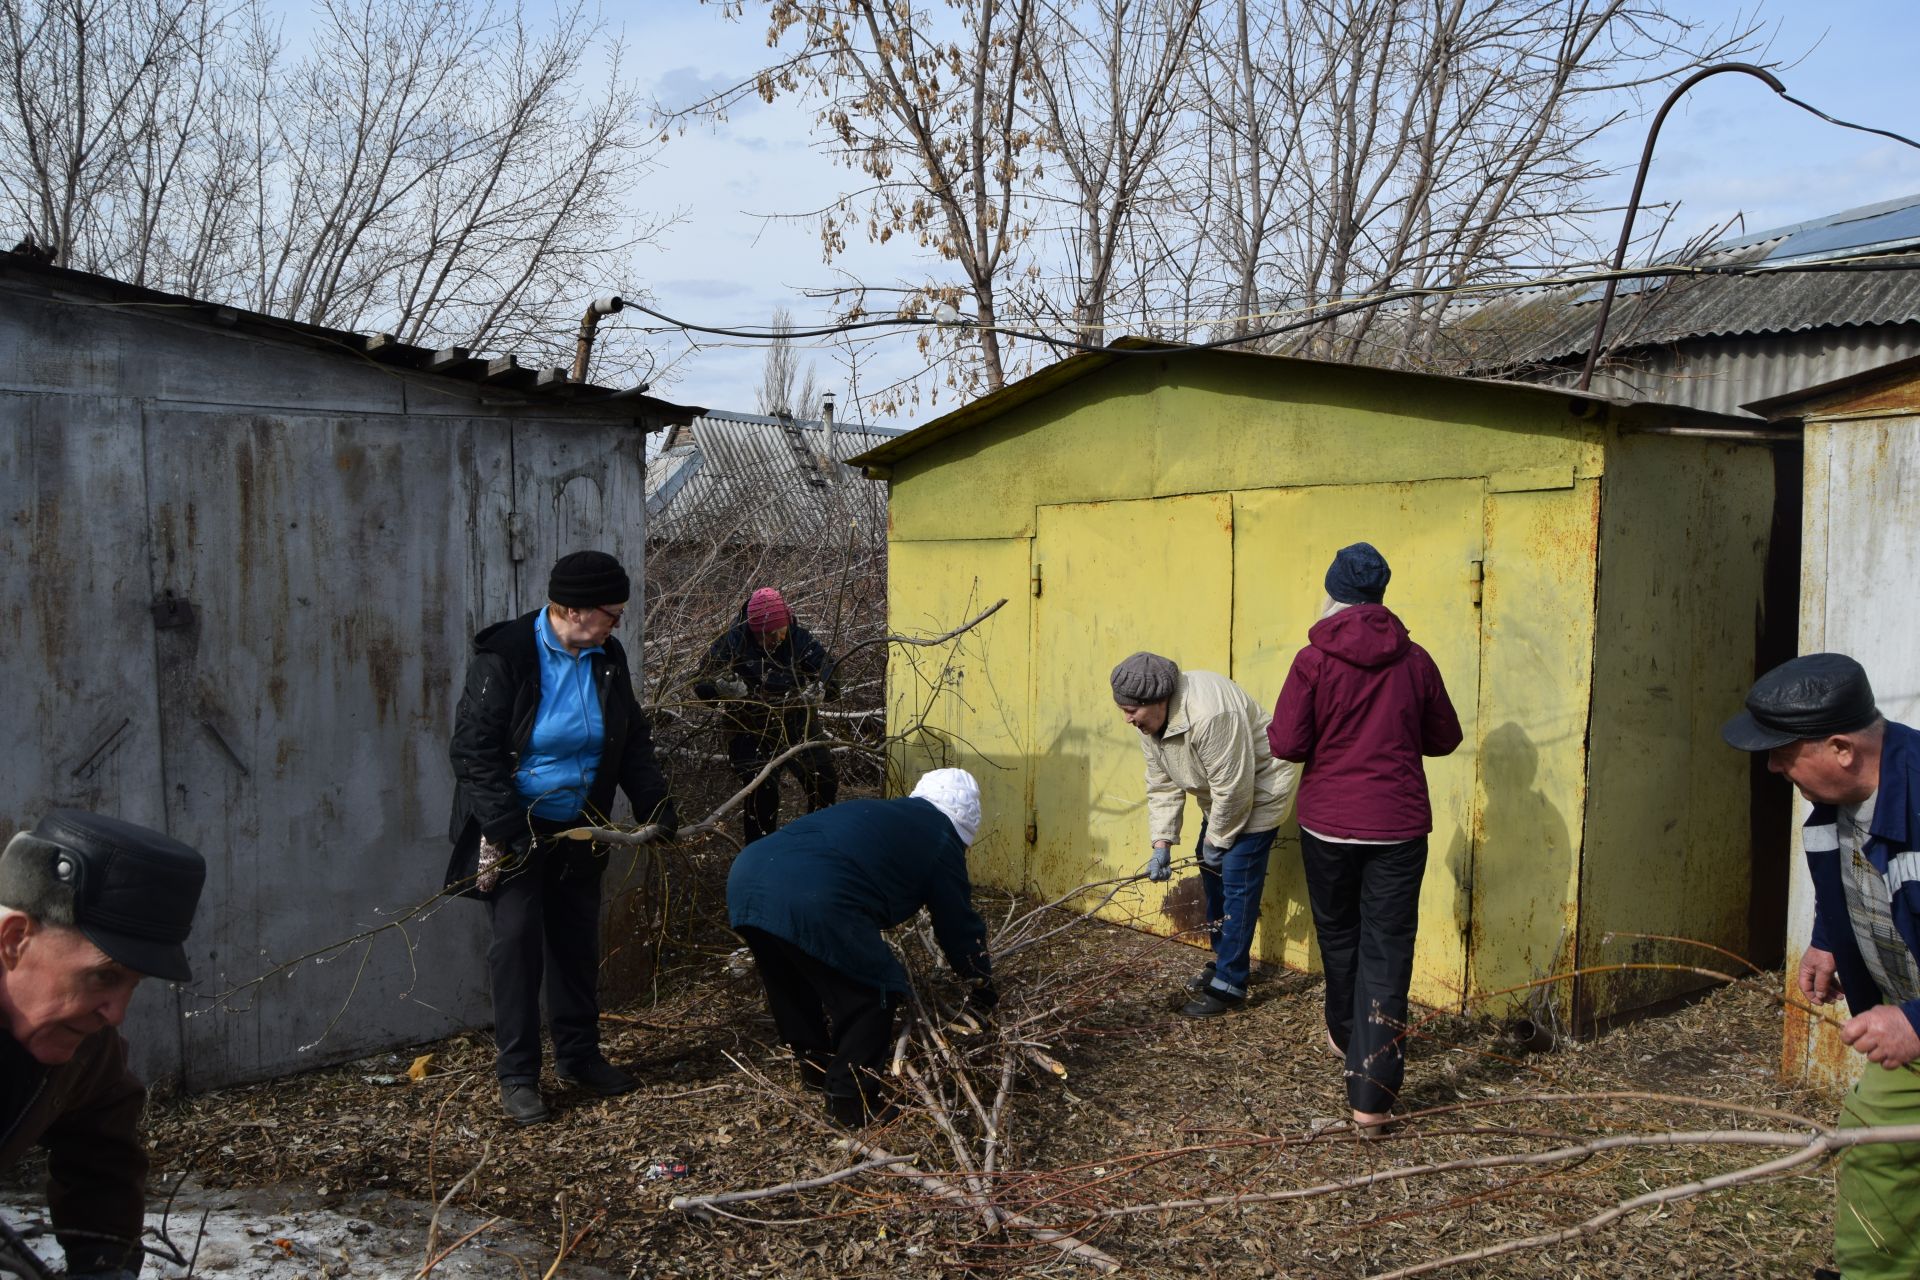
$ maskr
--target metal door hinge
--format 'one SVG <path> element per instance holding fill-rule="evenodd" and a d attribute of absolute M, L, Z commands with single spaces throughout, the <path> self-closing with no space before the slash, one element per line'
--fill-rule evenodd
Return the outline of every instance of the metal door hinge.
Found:
<path fill-rule="evenodd" d="M 1477 607 L 1481 606 L 1483 601 L 1484 569 L 1484 562 L 1480 559 L 1475 559 L 1470 562 L 1469 580 L 1472 604 Z"/>
<path fill-rule="evenodd" d="M 515 511 L 507 513 L 506 520 L 510 559 L 514 562 L 520 562 L 528 559 L 529 551 L 527 539 L 528 523 L 524 514 Z"/>
<path fill-rule="evenodd" d="M 1037 562 L 1033 567 L 1031 575 L 1031 588 L 1032 594 L 1035 598 L 1042 596 L 1043 582 L 1042 566 Z"/>

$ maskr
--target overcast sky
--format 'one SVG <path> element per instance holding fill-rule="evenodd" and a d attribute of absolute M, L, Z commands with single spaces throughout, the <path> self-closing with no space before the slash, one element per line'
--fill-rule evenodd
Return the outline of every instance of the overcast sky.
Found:
<path fill-rule="evenodd" d="M 821 260 L 816 220 L 776 217 L 817 210 L 857 178 L 811 145 L 811 111 L 801 98 L 766 105 L 752 98 L 724 125 L 674 139 L 642 195 L 652 207 L 682 210 L 684 221 L 635 263 L 641 278 L 620 287 L 649 287 L 659 309 L 683 320 L 719 326 L 765 324 L 776 306 L 786 305 L 801 323 L 825 318 L 827 308 L 804 293 L 836 280 Z M 1695 235 L 1739 215 L 1753 231 L 1920 191 L 1920 151 L 1825 124 L 1778 99 L 1750 77 L 1726 75 L 1697 86 L 1667 120 L 1647 188 L 1648 201 L 1679 201 L 1674 238 Z M 1789 64 L 1780 73 L 1790 92 L 1840 117 L 1920 137 L 1920 110 L 1905 87 L 1920 34 L 1920 8 L 1910 0 L 1777 0 L 1758 9 L 1774 34 L 1770 56 Z M 687 103 L 746 77 L 769 57 L 759 3 L 748 3 L 749 17 L 729 22 L 716 6 L 689 0 L 648 0 L 643 16 L 624 19 L 632 73 L 666 103 Z M 662 395 L 710 407 L 752 411 L 762 358 L 758 348 L 714 345 L 692 354 Z M 879 339 L 867 348 L 861 379 L 866 389 L 917 370 L 911 333 Z M 844 265 L 874 281 L 894 282 L 906 265 L 893 249 L 875 251 L 851 240 Z M 1624 166 L 1616 198 L 1624 198 L 1644 135 L 1644 122 L 1617 132 L 1609 160 Z M 1707 0 L 1678 0 L 1675 7 L 1710 22 L 1729 23 L 1755 7 Z M 816 355 L 824 383 L 845 387 L 830 351 Z M 948 402 L 916 415 L 923 420 L 952 406 Z"/>

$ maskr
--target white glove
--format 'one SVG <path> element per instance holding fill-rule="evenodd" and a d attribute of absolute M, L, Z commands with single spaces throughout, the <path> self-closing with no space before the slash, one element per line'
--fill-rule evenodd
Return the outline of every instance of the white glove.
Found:
<path fill-rule="evenodd" d="M 727 676 L 716 681 L 715 686 L 724 697 L 737 700 L 745 699 L 749 692 L 747 684 L 741 679 L 736 676 Z"/>

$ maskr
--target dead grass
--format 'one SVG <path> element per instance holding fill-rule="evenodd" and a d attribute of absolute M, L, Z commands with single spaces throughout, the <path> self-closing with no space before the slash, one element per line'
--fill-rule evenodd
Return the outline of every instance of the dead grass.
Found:
<path fill-rule="evenodd" d="M 735 1207 L 758 1222 L 692 1220 L 667 1208 L 670 1197 L 779 1184 L 853 1164 L 801 1095 L 756 1084 L 735 1061 L 784 1086 L 792 1079 L 752 975 L 729 976 L 718 956 L 727 936 L 707 927 L 701 952 L 662 973 L 657 999 L 607 1014 L 608 1056 L 642 1076 L 642 1093 L 605 1102 L 548 1083 L 555 1122 L 520 1130 L 500 1116 L 484 1032 L 418 1048 L 435 1056 L 423 1082 L 398 1086 L 367 1082 L 405 1069 L 409 1054 L 169 1103 L 151 1117 L 157 1168 L 235 1186 L 299 1181 L 343 1194 L 378 1188 L 434 1202 L 492 1146 L 492 1159 L 456 1200 L 468 1213 L 508 1215 L 559 1245 L 563 1190 L 568 1234 L 605 1210 L 573 1257 L 622 1275 L 733 1280 L 746 1276 L 1094 1275 L 1032 1240 L 985 1235 L 978 1215 L 943 1207 L 897 1178 L 871 1174 L 815 1191 Z M 1558 1145 L 1562 1135 L 1782 1126 L 1692 1103 L 1633 1100 L 1502 1104 L 1420 1118 L 1387 1142 L 1307 1136 L 1313 1119 L 1345 1114 L 1339 1070 L 1323 1044 L 1317 979 L 1270 972 L 1241 1015 L 1195 1024 L 1173 1014 L 1177 984 L 1194 970 L 1197 952 L 1121 929 L 1090 925 L 1017 959 L 1001 985 L 1033 988 L 1059 969 L 1103 963 L 1122 976 L 1075 1043 L 1051 1047 L 1070 1075 L 1030 1081 L 1013 1104 L 998 1196 L 1034 1217 L 1079 1234 L 1142 1276 L 1362 1276 L 1572 1223 L 1631 1195 L 1765 1158 L 1750 1151 L 1687 1148 L 1623 1151 L 1552 1169 L 1463 1172 L 1280 1204 L 1097 1219 L 1100 1208 L 1309 1185 L 1395 1166 Z M 1492 1026 L 1448 1017 L 1429 1023 L 1410 1060 L 1407 1106 L 1416 1110 L 1544 1092 L 1642 1091 L 1833 1118 L 1834 1100 L 1778 1083 L 1780 1008 L 1764 991 L 1741 986 L 1549 1054 L 1507 1058 Z M 1807 1274 L 1828 1257 L 1832 1171 L 1827 1168 L 1638 1215 L 1596 1238 L 1458 1270 L 1472 1276 L 1656 1277 Z M 910 1114 L 874 1139 L 938 1172 L 945 1147 L 925 1117 Z M 685 1179 L 647 1179 L 648 1166 L 671 1157 L 689 1165 Z"/>

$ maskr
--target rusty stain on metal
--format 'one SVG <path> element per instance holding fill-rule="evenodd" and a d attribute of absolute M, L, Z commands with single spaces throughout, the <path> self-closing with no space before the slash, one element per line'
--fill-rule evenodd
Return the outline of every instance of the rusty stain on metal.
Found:
<path fill-rule="evenodd" d="M 1174 882 L 1167 890 L 1161 903 L 1161 911 L 1171 923 L 1174 931 L 1181 933 L 1194 933 L 1204 929 L 1207 923 L 1206 905 L 1201 875 L 1193 874 Z"/>

